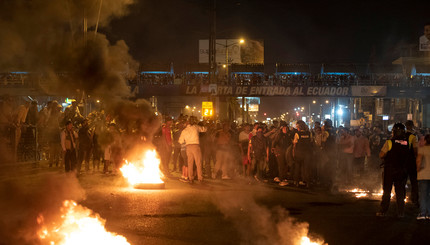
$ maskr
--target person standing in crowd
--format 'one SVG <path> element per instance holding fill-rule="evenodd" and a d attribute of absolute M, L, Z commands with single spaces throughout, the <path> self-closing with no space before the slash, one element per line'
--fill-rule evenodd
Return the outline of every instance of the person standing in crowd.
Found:
<path fill-rule="evenodd" d="M 89 163 L 91 154 L 92 146 L 92 134 L 89 127 L 88 120 L 84 119 L 82 123 L 81 127 L 78 132 L 79 145 L 78 152 L 78 163 L 77 172 L 80 173 L 82 165 L 82 164 L 85 160 L 85 171 L 88 172 L 89 170 Z"/>
<path fill-rule="evenodd" d="M 370 160 L 369 162 L 372 169 L 378 169 L 380 168 L 380 164 L 379 153 L 381 150 L 383 145 L 386 140 L 386 138 L 382 131 L 380 127 L 375 127 L 373 133 L 370 137 L 369 141 L 371 153 Z"/>
<path fill-rule="evenodd" d="M 288 184 L 287 177 L 288 172 L 287 155 L 287 151 L 288 147 L 292 144 L 291 138 L 289 134 L 289 130 L 286 124 L 283 124 L 280 129 L 280 131 L 276 136 L 272 143 L 272 149 L 274 149 L 274 154 L 275 152 L 277 162 L 278 170 L 278 176 L 274 178 L 274 181 L 279 183 L 280 186 L 284 186 Z"/>
<path fill-rule="evenodd" d="M 229 171 L 229 177 L 233 177 L 231 176 L 241 172 L 241 167 L 242 163 L 241 158 L 241 152 L 239 142 L 239 130 L 235 121 L 230 124 L 230 131 L 229 129 L 231 136 L 229 142 L 230 148 L 230 152 L 232 160 L 230 164 L 228 165 Z"/>
<path fill-rule="evenodd" d="M 366 157 L 370 157 L 370 151 L 369 142 L 368 138 L 363 135 L 361 130 L 359 129 L 355 129 L 354 134 L 355 132 L 353 148 L 353 152 L 354 160 L 353 158 L 354 173 L 361 177 L 363 176 L 365 164 Z"/>
<path fill-rule="evenodd" d="M 430 135 L 428 134 L 424 136 L 425 144 L 423 147 L 418 148 L 418 155 L 416 161 L 417 171 L 417 175 L 419 194 L 419 203 L 420 211 L 418 217 L 417 215 L 417 220 L 430 219 Z"/>
<path fill-rule="evenodd" d="M 47 141 L 49 149 L 49 167 L 52 167 L 54 164 L 57 168 L 60 162 L 61 148 L 61 136 L 60 138 L 61 131 L 60 124 L 62 115 L 61 114 L 61 106 L 56 101 L 52 101 L 50 105 L 52 107 L 49 111 L 46 122 L 46 133 Z M 64 164 L 64 158 L 63 161 Z"/>
<path fill-rule="evenodd" d="M 314 156 L 316 168 L 316 180 L 319 184 L 324 176 L 324 164 L 327 162 L 326 155 L 323 151 L 323 148 L 328 136 L 327 134 L 323 134 L 323 132 L 321 128 L 319 123 L 316 122 L 314 131 L 313 140 L 315 146 L 314 151 L 315 149 Z"/>
<path fill-rule="evenodd" d="M 214 180 L 221 169 L 222 175 L 222 179 L 227 180 L 232 178 L 229 175 L 230 165 L 233 159 L 232 157 L 230 141 L 232 136 L 230 130 L 230 126 L 228 122 L 224 122 L 222 126 L 222 130 L 218 131 L 216 135 L 216 163 L 214 169 L 212 173 L 212 177 Z"/>
<path fill-rule="evenodd" d="M 294 136 L 293 143 L 293 156 L 294 160 L 292 173 L 293 171 L 294 184 L 297 186 L 301 185 L 304 186 L 309 186 L 309 162 L 311 158 L 312 150 L 312 140 L 310 132 L 307 127 L 304 121 L 300 120 L 297 123 L 297 131 Z"/>
<path fill-rule="evenodd" d="M 16 114 L 14 121 L 15 127 L 15 143 L 14 148 L 15 146 L 15 152 L 22 151 L 23 149 L 22 144 L 20 145 L 22 138 L 23 131 L 25 134 L 26 127 L 25 123 L 28 112 L 30 106 L 30 102 L 26 101 L 25 103 L 19 106 L 18 107 L 15 114 Z"/>
<path fill-rule="evenodd" d="M 102 158 L 103 154 L 100 143 L 99 142 L 99 132 L 102 131 L 97 129 L 98 126 L 97 126 L 93 129 L 92 134 L 92 150 L 93 156 L 92 160 L 93 164 L 93 168 L 92 172 L 94 173 L 97 171 L 99 171 L 100 166 L 100 162 Z"/>
<path fill-rule="evenodd" d="M 37 108 L 38 102 L 34 100 L 32 102 L 31 100 L 30 106 L 28 110 L 28 111 L 26 119 L 26 124 L 33 126 L 36 126 L 38 122 L 38 106 Z"/>
<path fill-rule="evenodd" d="M 194 179 L 193 166 L 195 162 L 197 169 L 197 173 L 198 181 L 201 182 L 203 181 L 202 168 L 202 158 L 200 146 L 199 133 L 207 131 L 206 127 L 201 127 L 203 126 L 196 125 L 196 118 L 192 116 L 186 124 L 185 128 L 182 132 L 179 138 L 179 143 L 185 143 L 188 163 L 188 171 L 189 183 L 193 183 Z"/>
<path fill-rule="evenodd" d="M 251 167 L 251 163 L 248 159 L 248 146 L 249 142 L 250 126 L 249 124 L 245 124 L 242 131 L 240 132 L 239 137 L 239 142 L 241 151 L 242 159 L 242 168 L 243 176 L 247 176 L 246 177 L 250 176 Z"/>
<path fill-rule="evenodd" d="M 322 184 L 326 186 L 327 188 L 331 188 L 333 184 L 334 176 L 337 167 L 336 156 L 336 134 L 333 128 L 331 119 L 327 119 L 323 122 L 322 131 L 323 136 L 326 140 L 323 146 L 322 152 L 326 156 L 322 158 L 323 163 L 322 164 L 324 171 L 322 180 Z"/>
<path fill-rule="evenodd" d="M 418 141 L 416 136 L 414 133 L 414 125 L 413 121 L 409 120 L 405 122 L 406 130 L 406 137 L 408 140 L 409 145 L 408 160 L 407 165 L 408 177 L 410 181 L 411 187 L 411 200 L 413 204 L 418 205 L 418 190 L 417 173 L 416 158 L 418 151 Z"/>
<path fill-rule="evenodd" d="M 260 125 L 260 123 L 256 122 L 255 124 L 254 122 L 253 128 L 250 133 L 249 138 L 250 140 L 251 138 L 251 137 L 256 135 L 258 128 Z"/>
<path fill-rule="evenodd" d="M 162 166 L 163 173 L 167 176 L 170 176 L 169 164 L 171 159 L 172 151 L 172 136 L 171 129 L 173 121 L 170 117 L 166 117 L 166 120 L 161 129 L 161 136 L 159 144 L 161 162 Z"/>
<path fill-rule="evenodd" d="M 263 127 L 259 126 L 256 131 L 256 135 L 251 138 L 249 143 L 248 150 L 248 160 L 252 162 L 252 166 L 254 178 L 258 181 L 262 181 L 265 177 L 266 171 L 266 165 L 268 161 L 269 153 L 269 146 L 266 138 L 263 133 Z"/>
<path fill-rule="evenodd" d="M 406 135 L 405 126 L 401 123 L 396 123 L 392 129 L 392 138 L 384 143 L 380 153 L 380 157 L 383 161 L 384 170 L 383 171 L 383 194 L 379 212 L 375 215 L 380 216 L 386 216 L 390 204 L 392 185 L 394 184 L 396 196 L 397 212 L 398 217 L 404 217 L 405 195 L 405 187 L 407 176 L 407 167 L 409 144 Z"/>
<path fill-rule="evenodd" d="M 216 134 L 217 130 L 215 129 L 215 125 L 213 122 L 208 125 L 207 126 L 207 130 L 202 138 L 202 143 L 200 143 L 204 145 L 204 150 L 202 153 L 204 164 L 204 175 L 207 177 L 212 177 L 212 167 L 211 163 L 212 161 L 214 166 L 216 162 Z"/>
<path fill-rule="evenodd" d="M 122 134 L 119 128 L 115 125 L 111 131 L 113 136 L 113 141 L 111 145 L 111 154 L 112 168 L 114 174 L 118 173 L 123 163 L 123 155 L 124 151 L 123 147 Z"/>
<path fill-rule="evenodd" d="M 103 169 L 103 173 L 107 174 L 108 172 L 109 174 L 109 167 L 114 161 L 114 155 L 113 155 L 116 141 L 117 136 L 117 131 L 116 124 L 114 123 L 109 123 L 108 127 L 106 131 L 103 136 L 104 136 L 106 144 L 104 147 L 104 155 L 103 160 L 104 158 L 103 165 L 104 163 Z M 115 166 L 112 167 L 115 168 Z"/>
<path fill-rule="evenodd" d="M 340 145 L 340 159 L 339 164 L 340 172 L 343 177 L 344 183 L 345 183 L 349 184 L 353 178 L 353 163 L 354 155 L 353 157 L 354 147 L 354 140 L 355 138 L 350 134 L 348 128 L 344 128 L 340 130 L 339 147 Z"/>
<path fill-rule="evenodd" d="M 63 152 L 65 168 L 65 172 L 76 171 L 77 163 L 76 152 L 78 136 L 74 130 L 73 127 L 72 121 L 67 121 L 64 128 L 61 133 L 61 144 Z"/>
<path fill-rule="evenodd" d="M 173 142 L 173 160 L 172 158 L 173 170 L 171 171 L 175 172 L 181 169 L 183 164 L 183 160 L 181 156 L 180 155 L 181 150 L 181 146 L 178 141 L 181 133 L 183 129 L 182 126 L 181 122 L 176 122 L 174 125 L 172 132 Z"/>

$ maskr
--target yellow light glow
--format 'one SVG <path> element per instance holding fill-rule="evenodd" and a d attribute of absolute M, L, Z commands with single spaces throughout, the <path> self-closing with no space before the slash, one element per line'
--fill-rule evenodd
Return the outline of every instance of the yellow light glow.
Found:
<path fill-rule="evenodd" d="M 131 185 L 144 184 L 155 183 L 153 184 L 160 183 L 165 183 L 162 179 L 164 176 L 160 169 L 160 161 L 157 157 L 157 154 L 155 150 L 149 150 L 145 152 L 144 158 L 134 163 L 130 163 L 127 160 L 125 165 L 120 169 L 123 175 Z"/>

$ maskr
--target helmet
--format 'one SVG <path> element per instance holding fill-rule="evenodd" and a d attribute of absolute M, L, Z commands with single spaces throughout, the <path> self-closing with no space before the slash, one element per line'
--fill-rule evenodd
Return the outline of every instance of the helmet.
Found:
<path fill-rule="evenodd" d="M 400 137 L 404 136 L 405 132 L 405 125 L 401 123 L 395 123 L 392 129 L 393 137 Z"/>

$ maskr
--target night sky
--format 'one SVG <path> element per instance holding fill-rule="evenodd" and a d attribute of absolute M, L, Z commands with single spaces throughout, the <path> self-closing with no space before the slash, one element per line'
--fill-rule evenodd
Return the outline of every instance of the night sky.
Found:
<path fill-rule="evenodd" d="M 416 44 L 423 31 L 423 24 L 430 21 L 430 1 L 382 1 L 354 0 L 341 1 L 335 0 L 319 1 L 253 0 L 217 0 L 217 38 L 232 38 L 263 39 L 265 46 L 265 64 L 277 62 L 292 63 L 335 62 L 390 62 L 399 56 L 399 47 L 406 44 Z M 110 27 L 103 29 L 111 41 L 124 39 L 130 49 L 131 55 L 140 63 L 163 63 L 174 62 L 176 68 L 184 64 L 198 63 L 198 40 L 209 38 L 209 0 L 162 0 L 152 1 L 136 0 L 136 4 L 131 7 L 129 15 L 112 21 Z"/>

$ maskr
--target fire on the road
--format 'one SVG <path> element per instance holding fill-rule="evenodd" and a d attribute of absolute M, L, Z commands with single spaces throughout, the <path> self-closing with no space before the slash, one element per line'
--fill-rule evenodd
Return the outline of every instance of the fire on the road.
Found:
<path fill-rule="evenodd" d="M 309 237 L 305 236 L 304 235 L 301 239 L 300 244 L 298 245 L 327 245 L 323 242 L 319 242 L 311 241 Z"/>
<path fill-rule="evenodd" d="M 369 191 L 364 190 L 359 188 L 353 188 L 355 189 L 347 190 L 347 192 L 352 193 L 354 194 L 356 198 L 358 198 L 367 197 L 369 192 Z"/>
<path fill-rule="evenodd" d="M 354 194 L 355 197 L 358 198 L 364 198 L 364 197 L 372 199 L 377 198 L 381 198 L 383 194 L 383 190 L 381 190 L 377 192 L 373 192 L 359 188 L 352 188 L 354 189 L 349 189 L 345 190 L 346 192 Z M 390 195 L 390 198 L 393 198 L 395 195 L 394 191 L 392 191 Z M 405 202 L 409 202 L 409 200 L 407 196 L 406 196 L 404 200 Z"/>
<path fill-rule="evenodd" d="M 142 159 L 138 161 L 133 163 L 126 161 L 126 164 L 120 169 L 123 175 L 131 185 L 135 186 L 139 184 L 152 184 L 165 183 L 162 179 L 164 176 L 160 169 L 160 161 L 157 157 L 157 154 L 155 150 L 148 150 Z"/>
<path fill-rule="evenodd" d="M 38 233 L 38 235 L 42 242 L 51 245 L 75 245 L 96 244 L 119 245 L 130 245 L 125 237 L 106 231 L 104 227 L 105 220 L 101 219 L 98 214 L 94 214 L 91 210 L 79 205 L 75 202 L 70 200 L 65 200 L 61 209 L 61 222 L 59 223 L 45 224 L 44 217 L 43 215 L 39 215 L 37 221 L 42 227 Z"/>

